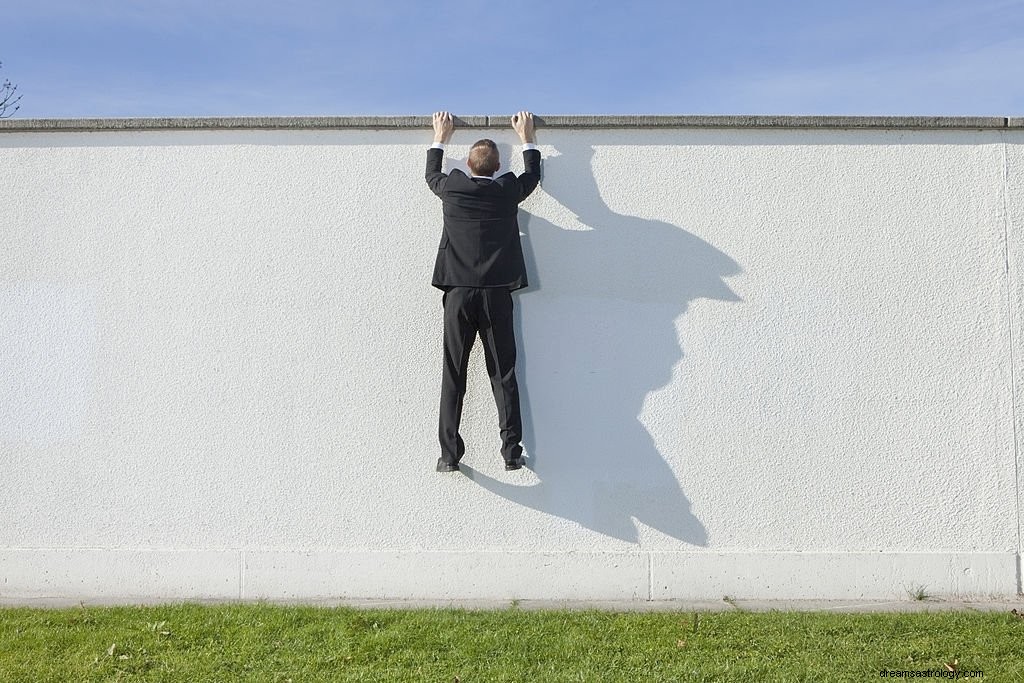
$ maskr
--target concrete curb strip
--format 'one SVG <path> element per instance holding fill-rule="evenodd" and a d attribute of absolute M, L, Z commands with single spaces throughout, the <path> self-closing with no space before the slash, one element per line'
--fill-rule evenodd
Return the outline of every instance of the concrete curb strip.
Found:
<path fill-rule="evenodd" d="M 956 611 L 997 612 L 1024 611 L 1024 595 L 1015 600 L 1002 598 L 991 600 L 941 600 L 937 599 L 915 600 L 766 600 L 744 599 L 698 600 L 614 600 L 592 601 L 554 600 L 489 600 L 329 599 L 305 599 L 243 600 L 208 599 L 185 600 L 127 596 L 123 598 L 98 598 L 77 600 L 68 598 L 0 598 L 0 608 L 27 607 L 56 609 L 83 606 L 93 607 L 131 605 L 160 605 L 186 603 L 208 605 L 231 604 L 304 605 L 323 607 L 349 607 L 361 609 L 416 609 L 420 608 L 486 610 L 514 609 L 529 610 L 594 610 L 620 612 L 711 612 L 734 611 L 761 612 L 782 611 L 872 613 L 910 613 Z"/>

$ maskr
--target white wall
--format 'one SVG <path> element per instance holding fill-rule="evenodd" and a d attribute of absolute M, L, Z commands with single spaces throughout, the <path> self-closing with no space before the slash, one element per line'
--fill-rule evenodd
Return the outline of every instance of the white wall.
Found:
<path fill-rule="evenodd" d="M 435 473 L 441 358 L 441 293 L 429 285 L 441 223 L 439 202 L 422 181 L 426 130 L 198 130 L 0 133 L 0 463 L 0 597 L 261 597 L 532 598 L 904 597 L 919 586 L 936 595 L 1012 595 L 1020 590 L 1020 442 L 1024 399 L 1024 130 L 541 129 L 545 180 L 521 208 L 531 287 L 515 294 L 528 470 L 503 471 L 494 407 L 479 347 L 474 350 L 464 423 L 464 473 Z M 523 168 L 510 130 L 458 131 L 448 159 L 460 160 L 478 136 L 498 139 L 506 167 Z"/>

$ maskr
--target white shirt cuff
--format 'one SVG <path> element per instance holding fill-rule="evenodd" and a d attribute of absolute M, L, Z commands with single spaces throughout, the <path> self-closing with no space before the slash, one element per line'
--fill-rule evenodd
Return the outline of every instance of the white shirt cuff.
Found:
<path fill-rule="evenodd" d="M 538 146 L 534 143 L 523 143 L 524 152 L 526 150 L 534 150 L 538 149 Z"/>
<path fill-rule="evenodd" d="M 431 145 L 430 149 L 439 149 L 444 150 L 445 148 L 445 144 L 440 142 L 435 142 Z"/>

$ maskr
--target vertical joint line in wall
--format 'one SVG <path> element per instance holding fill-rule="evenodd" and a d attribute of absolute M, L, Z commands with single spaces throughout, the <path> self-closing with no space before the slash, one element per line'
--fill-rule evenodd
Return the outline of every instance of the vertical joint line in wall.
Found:
<path fill-rule="evenodd" d="M 245 551 L 240 549 L 238 554 L 239 564 L 238 568 L 239 576 L 238 582 L 239 588 L 239 594 L 238 596 L 239 600 L 243 600 L 245 593 L 245 562 L 244 553 Z"/>
<path fill-rule="evenodd" d="M 1010 231 L 1009 226 L 1010 220 L 1008 202 L 1009 180 L 1007 151 L 1005 133 L 1000 132 L 1002 156 L 1002 205 L 1001 209 L 1004 229 L 1004 272 L 1007 300 L 1007 315 L 1009 343 L 1009 358 L 1011 381 L 1010 391 L 1011 405 L 1011 424 L 1013 440 L 1014 472 L 1015 509 L 1017 518 L 1017 557 L 1019 565 L 1021 553 L 1020 460 L 1019 436 L 1017 431 L 1018 411 L 1016 392 L 1016 375 L 1013 330 L 1014 326 L 1013 303 L 1009 250 Z M 1022 589 L 1018 576 L 1018 592 Z"/>
<path fill-rule="evenodd" d="M 653 553 L 649 552 L 647 553 L 648 561 L 648 601 L 653 601 L 653 584 L 654 580 L 653 573 Z"/>

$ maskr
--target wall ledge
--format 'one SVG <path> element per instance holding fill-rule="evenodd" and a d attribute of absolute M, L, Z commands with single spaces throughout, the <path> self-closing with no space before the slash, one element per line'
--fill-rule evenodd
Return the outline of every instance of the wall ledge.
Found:
<path fill-rule="evenodd" d="M 882 116 L 777 116 L 755 115 L 705 116 L 645 115 L 553 115 L 536 117 L 538 127 L 579 129 L 602 128 L 690 128 L 903 129 L 999 129 L 1024 127 L 1024 117 Z M 129 130 L 336 129 L 419 129 L 431 127 L 431 116 L 298 116 L 280 117 L 258 116 L 254 117 L 164 117 L 142 118 L 54 118 L 24 119 L 12 118 L 0 120 L 0 132 L 122 131 Z M 456 117 L 456 126 L 464 128 L 505 128 L 509 122 L 509 115 Z"/>

